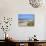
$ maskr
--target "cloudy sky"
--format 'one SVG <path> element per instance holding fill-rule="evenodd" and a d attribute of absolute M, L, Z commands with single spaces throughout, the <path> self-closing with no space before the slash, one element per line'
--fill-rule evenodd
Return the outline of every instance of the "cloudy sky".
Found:
<path fill-rule="evenodd" d="M 19 19 L 28 20 L 33 20 L 34 19 L 34 15 L 32 14 L 19 14 L 18 17 Z"/>

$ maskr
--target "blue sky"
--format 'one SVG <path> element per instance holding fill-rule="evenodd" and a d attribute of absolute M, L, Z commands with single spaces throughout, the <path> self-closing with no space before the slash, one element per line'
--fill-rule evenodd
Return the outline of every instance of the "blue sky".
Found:
<path fill-rule="evenodd" d="M 33 14 L 19 14 L 18 17 L 18 19 L 30 20 L 33 20 L 34 16 Z"/>

